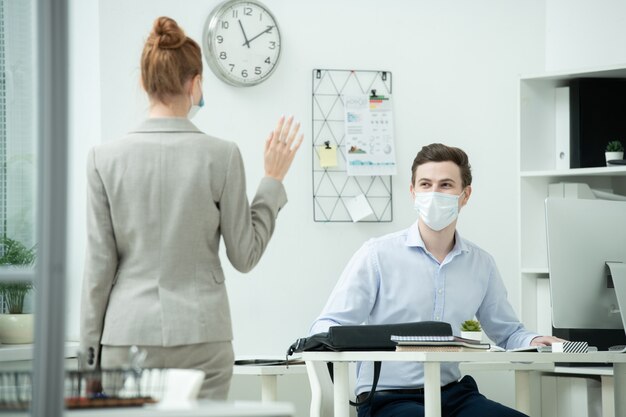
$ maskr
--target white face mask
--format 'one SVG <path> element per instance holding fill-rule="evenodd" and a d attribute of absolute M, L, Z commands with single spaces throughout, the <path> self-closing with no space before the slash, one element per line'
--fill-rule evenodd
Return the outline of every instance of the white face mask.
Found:
<path fill-rule="evenodd" d="M 454 195 L 436 192 L 415 192 L 414 207 L 419 213 L 425 224 L 434 231 L 440 231 L 449 225 L 458 217 L 459 209 L 458 199 L 466 192 L 464 191 L 459 195 Z"/>
<path fill-rule="evenodd" d="M 204 106 L 204 102 L 203 97 L 202 95 L 201 98 L 198 104 L 196 106 L 193 102 L 193 95 L 190 95 L 191 106 L 188 112 L 188 118 L 191 119 L 195 116 L 200 108 Z"/>

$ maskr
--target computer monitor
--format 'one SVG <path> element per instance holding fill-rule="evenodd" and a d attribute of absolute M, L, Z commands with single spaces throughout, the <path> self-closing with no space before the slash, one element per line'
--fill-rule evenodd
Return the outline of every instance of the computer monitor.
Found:
<path fill-rule="evenodd" d="M 548 255 L 553 327 L 567 329 L 586 329 L 592 332 L 591 339 L 608 329 L 621 329 L 612 333 L 619 336 L 620 341 L 626 340 L 624 325 L 626 318 L 626 305 L 622 305 L 621 315 L 617 296 L 605 262 L 619 262 L 626 263 L 626 202 L 595 199 L 555 198 L 548 197 L 546 201 L 546 218 Z M 591 345 L 596 344 L 594 340 L 587 340 Z"/>

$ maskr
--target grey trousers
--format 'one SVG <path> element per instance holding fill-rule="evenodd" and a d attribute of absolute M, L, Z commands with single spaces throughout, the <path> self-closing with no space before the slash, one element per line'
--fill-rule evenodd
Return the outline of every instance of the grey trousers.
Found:
<path fill-rule="evenodd" d="M 234 354 L 231 341 L 195 344 L 171 347 L 151 346 L 137 346 L 148 353 L 143 366 L 147 368 L 169 368 L 198 369 L 204 371 L 205 377 L 198 398 L 217 400 L 226 400 L 231 383 L 234 361 Z M 128 365 L 129 351 L 129 346 L 118 346 L 102 345 L 101 364 L 102 368 L 114 368 Z"/>

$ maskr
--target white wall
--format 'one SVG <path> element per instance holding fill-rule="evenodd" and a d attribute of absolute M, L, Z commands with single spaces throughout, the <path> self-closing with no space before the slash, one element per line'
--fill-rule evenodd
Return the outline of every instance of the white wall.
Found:
<path fill-rule="evenodd" d="M 67 260 L 68 280 L 67 309 L 67 332 L 69 340 L 79 340 L 78 320 L 80 309 L 80 294 L 86 238 L 85 220 L 86 158 L 89 148 L 101 142 L 100 126 L 101 112 L 100 92 L 99 27 L 98 4 L 97 0 L 69 0 L 69 7 L 69 110 L 70 120 L 69 124 L 68 157 L 68 237 Z"/>
<path fill-rule="evenodd" d="M 407 227 L 416 218 L 408 192 L 412 159 L 421 146 L 438 140 L 467 150 L 474 171 L 474 193 L 458 224 L 461 233 L 495 255 L 514 306 L 518 310 L 517 183 L 517 80 L 519 74 L 544 70 L 545 1 L 459 0 L 400 0 L 382 3 L 378 0 L 308 1 L 264 0 L 280 22 L 284 51 L 277 72 L 263 84 L 242 90 L 223 84 L 205 67 L 204 79 L 205 108 L 193 120 L 205 132 L 239 143 L 247 169 L 250 198 L 263 174 L 261 152 L 265 136 L 280 114 L 293 114 L 302 121 L 307 143 L 303 146 L 285 183 L 290 202 L 280 213 L 276 232 L 260 265 L 246 276 L 236 272 L 224 261 L 234 323 L 236 353 L 240 355 L 259 354 L 282 354 L 294 339 L 306 335 L 309 325 L 320 311 L 349 257 L 366 239 Z M 191 0 L 176 2 L 169 0 L 107 0 L 94 7 L 95 1 L 74 1 L 73 28 L 80 40 L 73 39 L 73 139 L 71 203 L 72 218 L 70 257 L 71 291 L 69 335 L 78 335 L 77 307 L 84 250 L 84 170 L 87 143 L 118 138 L 144 118 L 147 103 L 139 87 L 139 59 L 141 48 L 155 18 L 160 15 L 173 16 L 192 38 L 200 40 L 205 19 L 218 0 Z M 393 74 L 395 125 L 399 175 L 394 178 L 394 222 L 377 224 L 321 224 L 312 221 L 311 156 L 311 72 L 313 68 L 390 70 Z M 295 390 L 307 390 L 304 380 Z M 299 404 L 299 414 L 307 407 Z"/>
<path fill-rule="evenodd" d="M 604 0 L 600 2 L 588 0 L 546 0 L 546 69 L 555 71 L 562 70 L 573 70 L 626 64 L 626 49 L 624 39 L 626 39 L 626 3 L 622 0 Z"/>

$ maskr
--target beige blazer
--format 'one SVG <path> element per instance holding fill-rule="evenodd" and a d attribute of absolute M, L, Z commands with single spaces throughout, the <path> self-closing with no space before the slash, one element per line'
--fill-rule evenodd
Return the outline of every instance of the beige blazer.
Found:
<path fill-rule="evenodd" d="M 244 167 L 236 144 L 204 135 L 187 118 L 157 118 L 147 120 L 123 139 L 98 145 L 89 152 L 87 168 L 87 248 L 81 306 L 81 346 L 99 351 L 99 345 L 143 345 L 170 346 L 232 340 L 230 311 L 218 250 L 221 236 L 224 241 L 228 258 L 237 271 L 248 272 L 258 263 L 273 232 L 278 211 L 288 202 L 282 183 L 269 178 L 263 178 L 251 206 L 247 200 Z"/>

